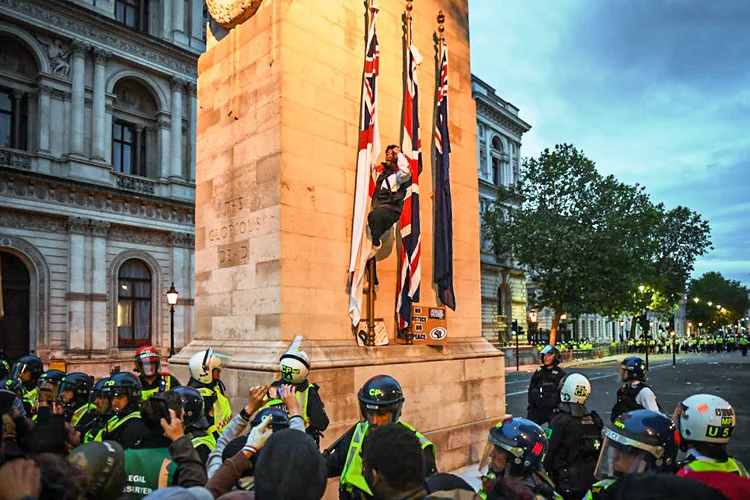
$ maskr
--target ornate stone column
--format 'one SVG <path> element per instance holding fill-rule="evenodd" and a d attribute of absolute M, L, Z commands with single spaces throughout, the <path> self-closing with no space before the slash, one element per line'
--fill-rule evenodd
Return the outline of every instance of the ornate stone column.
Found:
<path fill-rule="evenodd" d="M 48 154 L 50 153 L 50 119 L 51 97 L 51 87 L 41 84 L 39 88 L 38 100 L 39 143 L 38 152 Z"/>
<path fill-rule="evenodd" d="M 22 101 L 25 94 L 22 90 L 14 90 L 12 96 L 13 94 L 13 136 L 11 140 L 11 144 L 13 148 L 22 149 L 21 140 L 21 135 L 22 131 L 21 126 L 21 113 Z"/>
<path fill-rule="evenodd" d="M 185 42 L 187 40 L 184 31 L 185 4 L 184 0 L 172 0 L 172 33 L 173 41 Z"/>
<path fill-rule="evenodd" d="M 196 85 L 192 83 L 188 83 L 187 88 L 189 98 L 188 109 L 188 160 L 188 181 L 194 182 L 196 177 L 196 149 L 197 127 L 197 110 Z"/>
<path fill-rule="evenodd" d="M 160 115 L 158 122 L 158 136 L 160 152 L 160 156 L 159 173 L 158 177 L 164 179 L 170 177 L 171 164 L 170 155 L 170 128 L 171 124 L 169 119 L 164 115 Z"/>
<path fill-rule="evenodd" d="M 172 179 L 179 179 L 183 178 L 182 159 L 182 118 L 183 104 L 182 99 L 183 95 L 184 81 L 176 78 L 171 78 L 171 112 L 170 135 L 170 170 L 169 177 Z"/>
<path fill-rule="evenodd" d="M 92 257 L 93 263 L 92 268 L 92 327 L 90 348 L 96 351 L 102 351 L 107 349 L 107 267 L 107 236 L 111 223 L 104 221 L 92 220 L 90 225 L 92 232 Z M 116 298 L 112 299 L 116 308 Z"/>
<path fill-rule="evenodd" d="M 68 345 L 69 349 L 85 349 L 85 343 L 85 265 L 85 235 L 88 224 L 88 219 L 71 216 L 68 220 L 69 246 L 69 290 L 67 295 L 69 315 L 69 340 Z"/>
<path fill-rule="evenodd" d="M 90 47 L 82 42 L 74 41 L 72 47 L 72 72 L 71 76 L 72 84 L 71 107 L 70 134 L 69 154 L 76 155 L 82 156 L 84 153 L 84 113 L 85 55 Z"/>
<path fill-rule="evenodd" d="M 94 50 L 94 74 L 93 91 L 92 114 L 92 128 L 91 135 L 92 139 L 91 158 L 95 160 L 105 161 L 105 101 L 106 97 L 105 92 L 106 63 L 111 54 L 98 48 Z"/>
<path fill-rule="evenodd" d="M 111 166 L 112 162 L 112 150 L 111 146 L 112 140 L 112 119 L 114 108 L 111 102 L 105 104 L 104 129 L 103 133 L 105 146 L 104 153 L 105 162 Z"/>

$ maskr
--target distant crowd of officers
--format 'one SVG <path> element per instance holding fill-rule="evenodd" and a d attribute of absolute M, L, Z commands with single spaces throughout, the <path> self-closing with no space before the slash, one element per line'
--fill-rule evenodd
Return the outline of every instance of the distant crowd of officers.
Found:
<path fill-rule="evenodd" d="M 560 366 L 560 349 L 548 345 L 540 351 L 541 365 L 531 377 L 526 418 L 506 417 L 490 429 L 481 463 L 482 489 L 467 496 L 434 496 L 425 489 L 430 480 L 464 490 L 458 477 L 437 473 L 436 446 L 401 417 L 405 396 L 399 382 L 387 374 L 369 378 L 357 393 L 361 419 L 322 453 L 329 477 L 339 477 L 339 495 L 342 500 L 373 498 L 382 499 L 455 498 L 571 500 L 619 498 L 624 488 L 638 488 L 638 477 L 653 473 L 663 473 L 657 484 L 668 484 L 675 475 L 702 488 L 704 483 L 731 500 L 750 497 L 735 495 L 736 490 L 748 493 L 748 472 L 740 462 L 727 454 L 726 448 L 738 422 L 732 406 L 721 397 L 702 393 L 685 398 L 670 417 L 663 414 L 653 390 L 646 382 L 646 363 L 638 356 L 627 356 L 620 365 L 619 375 L 623 385 L 618 389 L 609 424 L 585 405 L 592 392 L 590 381 L 580 373 L 566 373 Z M 152 346 L 141 347 L 135 354 L 135 373 L 117 373 L 96 382 L 86 374 L 44 370 L 41 359 L 32 355 L 20 358 L 11 370 L 6 362 L 0 391 L 14 394 L 16 409 L 35 421 L 64 418 L 73 447 L 83 443 L 116 441 L 125 451 L 125 484 L 122 491 L 132 498 L 142 498 L 187 474 L 178 461 L 167 460 L 174 449 L 158 441 L 162 426 L 168 437 L 172 423 L 177 418 L 209 477 L 225 462 L 241 451 L 251 457 L 262 445 L 261 434 L 286 428 L 306 432 L 317 444 L 329 424 L 318 386 L 308 381 L 311 358 L 294 343 L 279 359 L 280 379 L 270 384 L 249 388 L 248 404 L 234 415 L 219 375 L 230 359 L 209 348 L 194 354 L 189 361 L 190 381 L 183 387 L 174 376 L 161 372 L 161 354 Z M 419 458 L 417 474 L 405 472 L 406 464 L 393 468 L 382 461 L 397 463 L 412 452 Z M 252 470 L 238 473 L 235 489 L 253 489 Z M 377 445 L 378 439 L 396 440 L 391 457 Z M 686 453 L 678 463 L 678 450 Z"/>

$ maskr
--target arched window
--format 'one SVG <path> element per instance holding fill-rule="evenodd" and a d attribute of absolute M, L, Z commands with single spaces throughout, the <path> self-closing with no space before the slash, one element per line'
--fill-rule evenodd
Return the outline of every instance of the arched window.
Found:
<path fill-rule="evenodd" d="M 504 185 L 505 181 L 504 177 L 502 155 L 504 151 L 502 141 L 498 136 L 494 136 L 491 143 L 492 149 L 491 153 L 492 161 L 492 182 L 496 185 Z"/>
<path fill-rule="evenodd" d="M 151 344 L 151 318 L 152 314 L 151 291 L 151 273 L 147 266 L 141 261 L 136 259 L 130 259 L 121 266 L 118 276 L 118 296 L 117 313 L 118 347 L 136 347 Z"/>
<path fill-rule="evenodd" d="M 36 80 L 38 69 L 35 59 L 22 43 L 12 37 L 0 35 L 0 147 L 11 148 L 21 150 L 28 150 L 29 144 L 29 118 L 30 94 L 36 92 Z"/>
<path fill-rule="evenodd" d="M 113 114 L 112 143 L 112 169 L 118 172 L 144 177 L 158 177 L 156 162 L 157 158 L 157 130 L 156 121 L 157 105 L 151 93 L 136 80 L 125 78 L 115 84 L 114 91 L 116 96 Z"/>

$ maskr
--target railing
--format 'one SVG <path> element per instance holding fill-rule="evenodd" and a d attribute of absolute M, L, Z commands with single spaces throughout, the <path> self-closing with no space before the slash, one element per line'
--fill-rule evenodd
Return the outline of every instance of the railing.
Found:
<path fill-rule="evenodd" d="M 17 150 L 4 148 L 0 148 L 0 166 L 26 170 L 31 170 L 31 155 L 27 153 Z"/>
<path fill-rule="evenodd" d="M 116 188 L 139 193 L 150 194 L 155 194 L 156 187 L 156 183 L 148 179 L 136 176 L 133 176 L 117 172 L 113 172 L 116 180 Z"/>

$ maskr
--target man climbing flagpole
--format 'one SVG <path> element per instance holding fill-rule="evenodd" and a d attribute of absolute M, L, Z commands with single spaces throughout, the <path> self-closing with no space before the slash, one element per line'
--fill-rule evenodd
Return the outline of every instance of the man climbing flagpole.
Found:
<path fill-rule="evenodd" d="M 412 45 L 412 31 L 411 0 L 407 0 L 406 11 L 406 39 L 407 67 L 404 100 L 402 151 L 409 161 L 411 179 L 406 183 L 407 189 L 399 224 L 402 243 L 400 257 L 399 276 L 397 284 L 397 310 L 399 334 L 405 339 L 407 343 L 411 343 L 412 337 L 408 330 L 410 320 L 412 303 L 420 301 L 421 267 L 421 238 L 420 217 L 419 174 L 422 164 L 418 109 L 418 88 L 416 70 L 422 59 L 416 47 Z"/>

